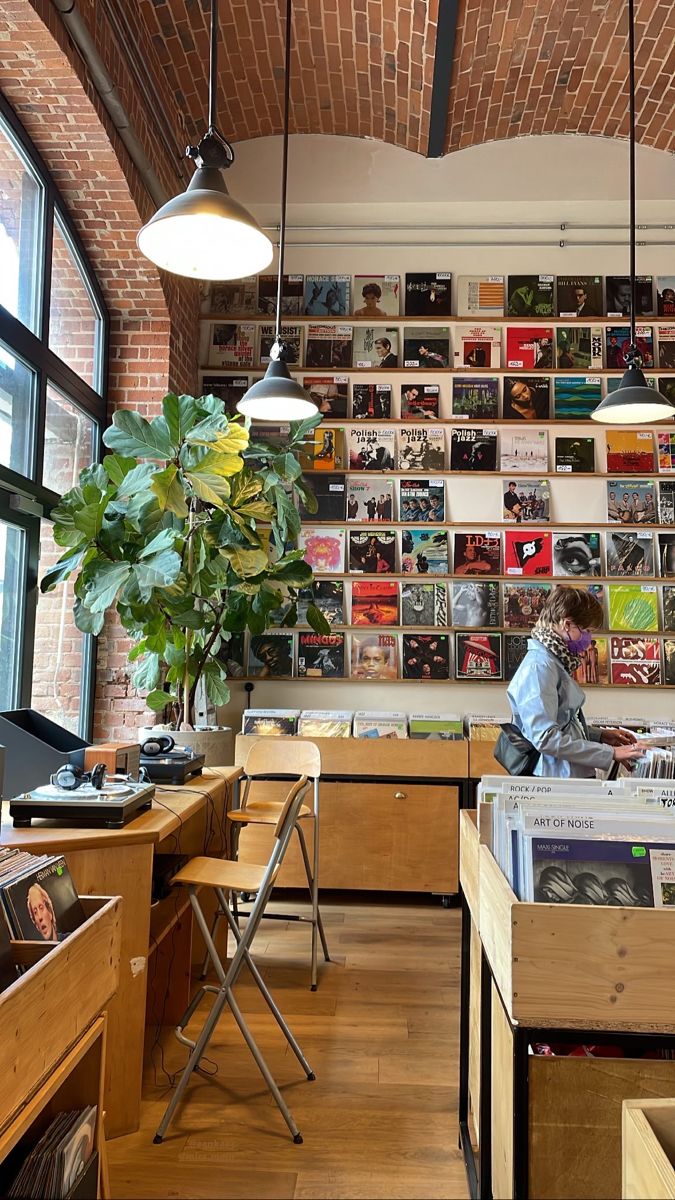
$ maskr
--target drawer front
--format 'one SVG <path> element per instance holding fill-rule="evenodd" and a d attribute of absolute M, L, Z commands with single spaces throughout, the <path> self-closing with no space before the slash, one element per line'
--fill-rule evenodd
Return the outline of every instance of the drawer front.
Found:
<path fill-rule="evenodd" d="M 458 888 L 458 788 L 443 785 L 383 783 L 356 782 L 323 783 L 320 790 L 320 887 L 330 889 L 379 890 L 456 893 Z M 264 863 L 270 854 L 271 829 L 248 826 L 240 832 L 240 858 Z M 305 877 L 297 842 L 294 836 L 279 878 L 279 886 L 304 887 Z M 311 853 L 313 822 L 309 819 L 302 823 Z M 277 784 L 264 784 L 269 799 Z"/>

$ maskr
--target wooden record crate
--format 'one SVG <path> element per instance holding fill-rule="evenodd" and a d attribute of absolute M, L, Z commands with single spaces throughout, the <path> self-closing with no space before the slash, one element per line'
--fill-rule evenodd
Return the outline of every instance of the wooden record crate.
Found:
<path fill-rule="evenodd" d="M 622 1200 L 675 1200 L 675 1099 L 656 1099 L 648 1101 L 639 1101 L 631 1099 L 623 1102 L 622 1179 Z"/>

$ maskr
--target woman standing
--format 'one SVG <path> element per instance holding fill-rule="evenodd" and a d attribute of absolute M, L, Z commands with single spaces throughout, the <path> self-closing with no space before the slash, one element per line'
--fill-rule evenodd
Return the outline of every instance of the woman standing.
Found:
<path fill-rule="evenodd" d="M 596 768 L 607 772 L 614 762 L 639 758 L 645 751 L 631 732 L 618 729 L 588 730 L 583 713 L 585 694 L 572 676 L 580 664 L 580 656 L 593 642 L 591 631 L 603 627 L 603 609 L 597 598 L 585 590 L 560 585 L 552 591 L 533 630 L 526 655 L 516 672 L 507 692 L 513 715 L 513 723 L 541 754 L 534 772 L 535 776 L 594 778 Z"/>

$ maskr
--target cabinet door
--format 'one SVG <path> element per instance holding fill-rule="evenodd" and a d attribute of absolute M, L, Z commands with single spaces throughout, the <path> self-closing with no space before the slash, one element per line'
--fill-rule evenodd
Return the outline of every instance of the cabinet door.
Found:
<path fill-rule="evenodd" d="M 456 787 L 424 784 L 370 783 L 357 780 L 352 782 L 322 783 L 320 791 L 320 887 L 330 889 L 381 890 L 456 893 L 458 888 L 458 791 Z M 269 855 L 272 831 L 250 826 L 242 830 L 240 840 L 240 858 L 264 863 Z M 302 887 L 305 879 L 295 837 L 279 877 L 279 886 Z M 302 822 L 311 852 L 312 820 Z"/>

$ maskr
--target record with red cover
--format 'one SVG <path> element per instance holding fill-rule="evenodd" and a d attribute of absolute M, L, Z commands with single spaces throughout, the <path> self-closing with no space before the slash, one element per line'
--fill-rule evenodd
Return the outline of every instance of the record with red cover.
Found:
<path fill-rule="evenodd" d="M 552 572 L 552 536 L 549 530 L 534 530 L 506 529 L 504 534 L 505 538 L 505 575 L 550 576 Z"/>
<path fill-rule="evenodd" d="M 535 369 L 551 369 L 554 365 L 554 334 L 552 326 L 508 326 L 506 333 L 506 365 L 510 368 Z"/>
<path fill-rule="evenodd" d="M 656 685 L 661 683 L 661 661 L 660 644 L 658 638 L 637 636 L 611 636 L 610 641 L 610 680 L 612 684 L 628 686 L 643 685 Z"/>
<path fill-rule="evenodd" d="M 383 579 L 373 580 L 355 580 L 352 584 L 351 621 L 352 626 L 396 626 L 399 622 L 399 586 L 397 582 Z"/>

